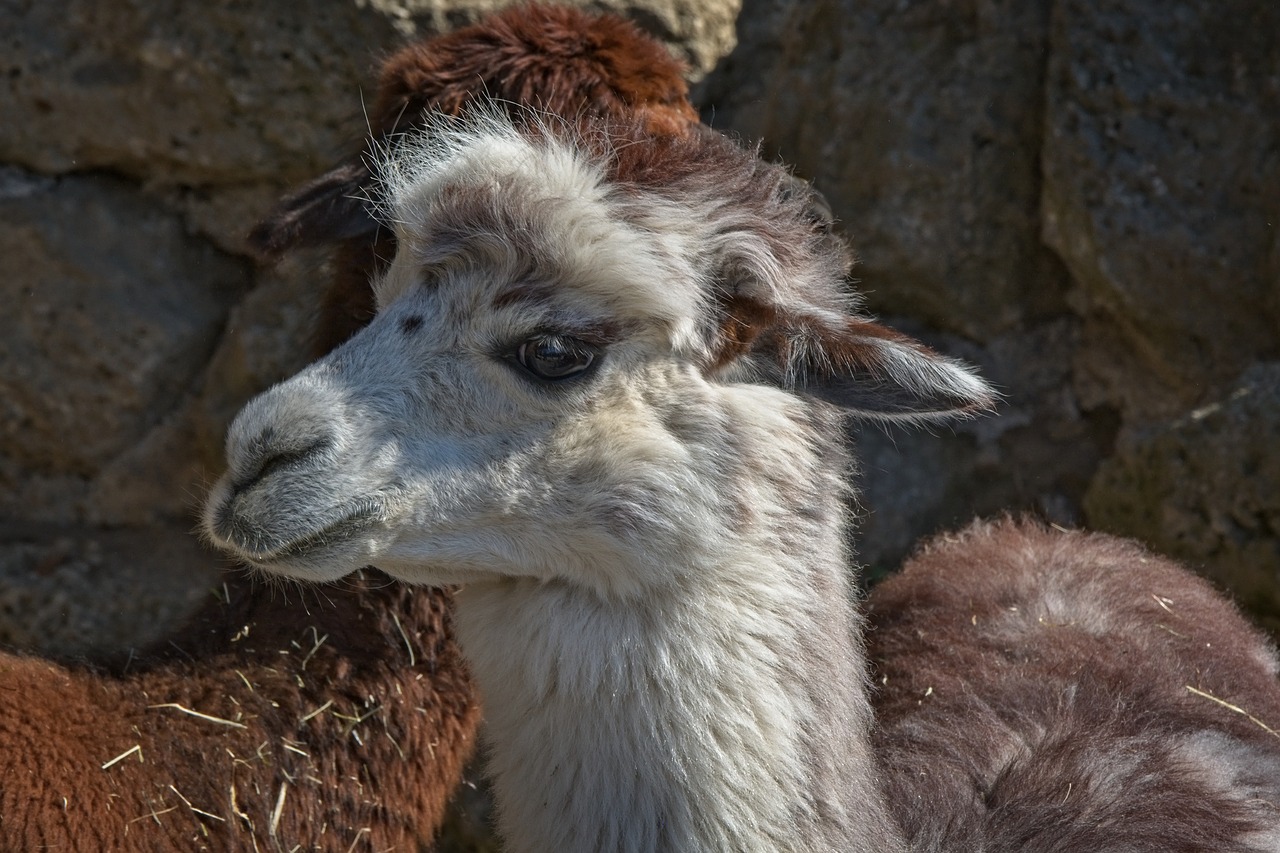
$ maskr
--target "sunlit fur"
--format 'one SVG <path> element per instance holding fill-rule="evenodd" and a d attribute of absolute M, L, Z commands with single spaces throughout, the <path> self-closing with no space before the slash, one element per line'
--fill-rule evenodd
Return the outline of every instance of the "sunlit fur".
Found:
<path fill-rule="evenodd" d="M 782 371 L 797 345 L 809 349 L 803 363 L 877 371 L 877 349 L 840 288 L 843 258 L 820 233 L 785 175 L 715 136 L 659 141 L 635 128 L 546 124 L 519 130 L 497 115 L 441 127 L 396 152 L 384 171 L 400 250 L 378 290 L 379 312 L 372 324 L 336 352 L 246 406 L 228 436 L 229 473 L 210 498 L 205 523 L 212 540 L 267 570 L 322 581 L 369 562 L 411 583 L 465 584 L 457 599 L 458 634 L 485 696 L 502 833 L 515 851 L 682 850 L 893 851 L 901 846 L 875 782 L 859 618 L 852 604 L 844 539 L 847 468 L 837 416 L 825 403 L 746 377 Z M 602 354 L 583 376 L 553 384 L 534 379 L 513 358 L 521 342 L 548 331 L 577 337 Z M 920 348 L 905 346 L 933 405 L 946 396 L 959 411 L 989 406 L 990 393 L 971 373 Z"/>

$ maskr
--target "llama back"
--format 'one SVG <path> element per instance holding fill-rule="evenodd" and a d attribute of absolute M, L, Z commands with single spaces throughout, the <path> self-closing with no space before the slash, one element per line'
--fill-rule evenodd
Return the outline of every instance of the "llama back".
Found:
<path fill-rule="evenodd" d="M 1097 534 L 1052 531 L 1024 521 L 978 525 L 932 542 L 870 596 L 870 653 L 881 688 L 875 704 L 881 724 L 875 743 L 886 773 L 889 798 L 917 850 L 1047 851 L 1256 851 L 1280 849 L 1280 692 L 1274 647 L 1203 580 L 1131 542 Z"/>

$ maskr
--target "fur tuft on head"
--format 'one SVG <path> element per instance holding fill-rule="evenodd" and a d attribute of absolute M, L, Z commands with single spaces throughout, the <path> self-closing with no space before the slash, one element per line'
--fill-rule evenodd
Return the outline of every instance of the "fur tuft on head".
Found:
<path fill-rule="evenodd" d="M 458 116 L 473 110 L 499 109 L 519 123 L 554 115 L 571 124 L 603 122 L 637 123 L 648 137 L 716 137 L 701 123 L 687 97 L 682 65 L 660 43 L 623 18 L 566 8 L 528 4 L 513 6 L 455 32 L 408 45 L 384 61 L 375 102 L 368 117 L 369 137 L 360 151 L 286 197 L 248 236 L 249 248 L 268 259 L 298 247 L 336 246 L 334 281 L 322 298 L 315 344 L 316 354 L 329 351 L 371 321 L 375 309 L 369 271 L 384 272 L 397 249 L 396 239 L 379 216 L 388 206 L 374 166 L 399 137 L 429 132 L 438 114 Z M 852 255 L 833 229 L 834 217 L 828 203 L 801 179 L 779 171 L 784 194 L 793 193 L 808 199 L 807 217 L 832 249 L 838 249 L 844 273 L 852 265 Z"/>
<path fill-rule="evenodd" d="M 607 241 L 636 240 L 639 255 L 667 256 L 668 281 L 653 281 L 654 305 L 677 296 L 671 315 L 702 315 L 697 338 L 705 373 L 716 377 L 761 376 L 835 403 L 856 416 L 884 420 L 924 421 L 975 414 L 993 409 L 999 395 L 967 366 L 860 314 L 858 296 L 848 288 L 844 276 L 847 252 L 812 215 L 813 192 L 783 171 L 711 131 L 676 137 L 650 135 L 642 122 L 572 121 L 526 109 L 513 116 L 507 104 L 476 105 L 465 118 L 436 115 L 418 133 L 403 138 L 382 153 L 376 167 L 383 218 L 396 224 L 397 240 L 448 246 L 450 241 L 426 225 L 431 207 L 457 208 L 460 190 L 484 197 L 493 223 L 524 200 L 526 210 L 562 206 L 574 200 L 596 206 L 596 212 L 627 227 Z M 498 227 L 475 218 L 453 230 L 470 237 Z M 527 227 L 507 220 L 499 229 Z"/>
<path fill-rule="evenodd" d="M 379 224 L 366 202 L 378 199 L 371 161 L 380 159 L 378 151 L 396 136 L 432 127 L 437 114 L 459 116 L 478 104 L 498 105 L 514 116 L 548 112 L 574 119 L 581 116 L 640 117 L 650 134 L 680 134 L 698 125 L 698 115 L 688 100 L 683 65 L 635 24 L 617 16 L 592 14 L 579 9 L 528 4 L 517 5 L 455 32 L 407 45 L 383 63 L 374 106 L 369 113 L 370 137 L 366 149 L 282 199 L 273 212 L 249 233 L 249 247 L 267 257 L 276 257 L 295 247 L 320 245 L 373 235 Z"/>

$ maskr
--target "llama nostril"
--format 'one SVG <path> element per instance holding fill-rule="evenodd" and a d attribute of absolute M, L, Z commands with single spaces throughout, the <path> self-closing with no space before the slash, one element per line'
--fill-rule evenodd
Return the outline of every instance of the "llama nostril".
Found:
<path fill-rule="evenodd" d="M 282 471 L 300 467 L 316 456 L 333 447 L 333 441 L 328 438 L 321 438 L 300 446 L 281 447 L 271 448 L 267 446 L 270 436 L 263 435 L 258 443 L 251 468 L 245 475 L 237 478 L 231 485 L 231 496 L 235 497 L 262 481 Z"/>

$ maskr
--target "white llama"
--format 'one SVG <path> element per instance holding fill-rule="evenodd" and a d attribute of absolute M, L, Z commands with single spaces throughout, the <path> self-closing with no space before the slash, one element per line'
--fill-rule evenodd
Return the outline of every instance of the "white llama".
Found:
<path fill-rule="evenodd" d="M 845 539 L 848 460 L 836 409 L 793 386 L 819 374 L 837 379 L 840 400 L 867 417 L 923 418 L 987 408 L 992 392 L 966 368 L 856 314 L 840 287 L 844 256 L 808 214 L 810 201 L 784 173 L 711 133 L 657 140 L 629 128 L 532 126 L 489 117 L 434 127 L 383 165 L 399 251 L 377 290 L 377 318 L 346 345 L 246 406 L 228 438 L 229 471 L 210 496 L 204 524 L 214 542 L 265 571 L 316 581 L 333 580 L 369 563 L 413 584 L 458 584 L 456 630 L 484 696 L 501 833 L 514 851 L 897 851 L 905 846 L 880 792 L 872 753 L 861 620 L 850 593 Z"/>

